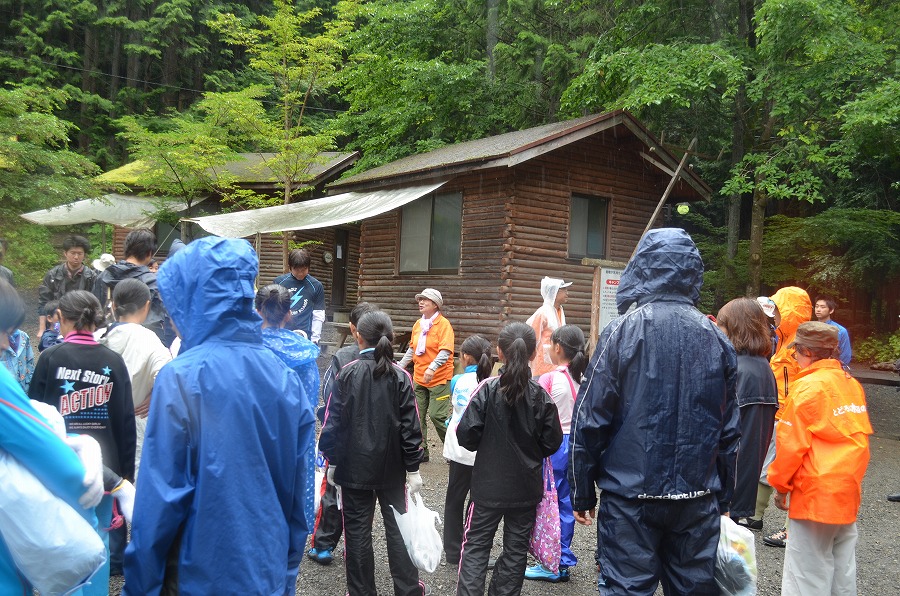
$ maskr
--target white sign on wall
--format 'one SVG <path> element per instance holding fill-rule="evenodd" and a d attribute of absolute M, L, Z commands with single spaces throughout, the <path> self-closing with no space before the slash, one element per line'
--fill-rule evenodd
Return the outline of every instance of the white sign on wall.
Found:
<path fill-rule="evenodd" d="M 602 333 L 602 331 L 618 314 L 616 304 L 616 295 L 620 278 L 624 270 L 611 268 L 602 267 L 600 278 L 601 285 L 599 295 L 599 332 Z"/>

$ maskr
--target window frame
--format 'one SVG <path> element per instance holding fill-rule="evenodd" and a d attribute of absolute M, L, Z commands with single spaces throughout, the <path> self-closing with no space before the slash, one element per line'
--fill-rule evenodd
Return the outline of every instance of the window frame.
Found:
<path fill-rule="evenodd" d="M 397 275 L 457 275 L 460 269 L 462 253 L 461 249 L 462 233 L 463 207 L 464 197 L 461 191 L 451 192 L 432 192 L 400 207 L 398 214 L 399 219 L 396 270 Z M 435 225 L 436 202 L 439 198 L 449 196 L 456 197 L 459 203 L 459 217 L 458 221 L 459 237 L 453 244 L 459 247 L 459 251 L 455 267 L 434 267 L 433 262 L 435 237 L 434 232 Z M 427 267 L 423 269 L 404 269 L 404 233 L 403 226 L 405 209 L 420 201 L 428 201 L 430 208 L 427 254 Z"/>
<path fill-rule="evenodd" d="M 569 205 L 569 217 L 567 235 L 567 255 L 569 259 L 580 260 L 586 258 L 602 260 L 608 258 L 609 251 L 610 225 L 610 207 L 613 197 L 574 192 L 570 194 Z M 592 201 L 603 201 L 604 207 L 602 230 L 602 254 L 591 253 L 588 248 L 590 233 L 590 205 Z M 577 239 L 581 246 L 575 247 L 573 235 L 573 216 L 576 200 L 583 200 L 588 202 L 588 215 L 583 239 Z"/>

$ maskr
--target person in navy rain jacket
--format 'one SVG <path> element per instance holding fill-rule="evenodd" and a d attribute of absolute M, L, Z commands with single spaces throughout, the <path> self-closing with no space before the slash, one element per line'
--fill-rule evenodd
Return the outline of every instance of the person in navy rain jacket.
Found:
<path fill-rule="evenodd" d="M 258 259 L 247 241 L 208 237 L 193 241 L 161 266 L 158 278 L 159 291 L 183 341 L 179 356 L 160 371 L 154 386 L 133 519 L 132 540 L 126 552 L 124 594 L 294 594 L 298 568 L 310 528 L 307 515 L 312 509 L 314 422 L 313 410 L 296 373 L 262 343 L 261 320 L 253 309 Z"/>
<path fill-rule="evenodd" d="M 646 233 L 622 275 L 616 297 L 619 315 L 602 332 L 576 399 L 570 451 L 570 479 L 573 510 L 579 523 L 589 524 L 597 501 L 595 485 L 602 489 L 598 519 L 598 558 L 601 568 L 598 584 L 601 594 L 653 595 L 661 580 L 665 594 L 719 594 L 714 578 L 715 558 L 720 528 L 719 516 L 728 513 L 734 486 L 740 421 L 736 393 L 736 353 L 729 340 L 696 306 L 702 285 L 703 267 L 697 248 L 687 233 L 679 229 L 658 229 Z"/>

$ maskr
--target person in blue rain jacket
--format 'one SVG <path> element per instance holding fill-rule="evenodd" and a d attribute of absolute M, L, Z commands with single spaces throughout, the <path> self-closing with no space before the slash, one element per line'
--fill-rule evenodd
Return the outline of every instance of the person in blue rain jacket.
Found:
<path fill-rule="evenodd" d="M 261 319 L 253 310 L 258 259 L 249 242 L 208 236 L 192 242 L 161 266 L 158 277 L 159 291 L 183 342 L 179 356 L 161 370 L 154 386 L 133 519 L 132 540 L 126 552 L 124 594 L 295 594 L 296 575 L 310 528 L 308 522 L 313 503 L 314 415 L 298 376 L 262 343 Z"/>
<path fill-rule="evenodd" d="M 96 519 L 93 508 L 85 509 L 78 503 L 85 490 L 84 484 L 85 469 L 75 452 L 52 431 L 51 427 L 32 405 L 19 384 L 5 368 L 0 367 L 0 449 L 9 453 L 55 495 L 63 500 L 77 511 L 96 528 Z M 5 542 L 0 536 L 0 594 L 31 594 L 31 588 L 18 571 Z"/>
<path fill-rule="evenodd" d="M 597 499 L 595 485 L 602 490 L 598 520 L 598 558 L 601 570 L 598 584 L 601 594 L 653 594 L 661 581 L 666 594 L 719 594 L 714 578 L 715 558 L 720 528 L 719 516 L 728 513 L 734 486 L 740 421 L 736 392 L 736 353 L 730 342 L 711 320 L 696 309 L 703 277 L 703 264 L 696 246 L 684 230 L 668 228 L 649 231 L 643 238 L 621 277 L 616 299 L 619 316 L 604 328 L 578 392 L 571 431 L 570 466 L 571 499 L 577 522 L 589 525 Z"/>

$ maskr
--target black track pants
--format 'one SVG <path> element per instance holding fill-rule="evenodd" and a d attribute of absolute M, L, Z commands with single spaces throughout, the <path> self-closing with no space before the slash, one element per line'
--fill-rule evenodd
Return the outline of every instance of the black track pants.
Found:
<path fill-rule="evenodd" d="M 497 509 L 480 506 L 476 503 L 470 503 L 462 549 L 462 553 L 457 586 L 457 596 L 483 596 L 488 563 L 495 533 L 501 520 L 504 524 L 503 539 L 503 550 L 494 567 L 489 589 L 489 596 L 510 596 L 520 594 L 527 562 L 528 546 L 536 515 L 536 506 L 523 509 Z"/>

